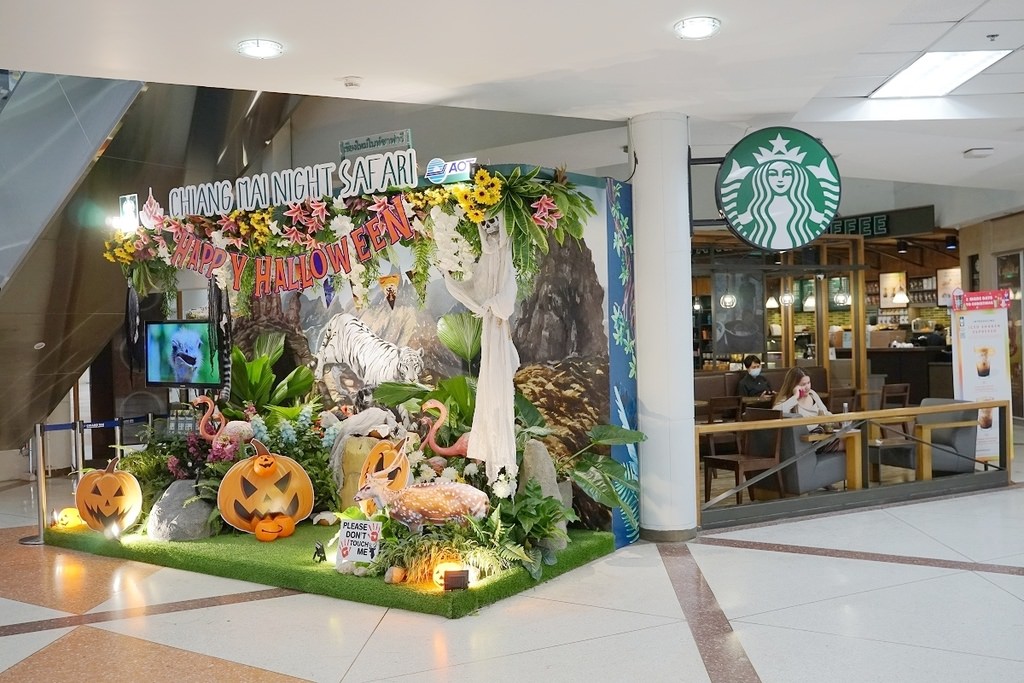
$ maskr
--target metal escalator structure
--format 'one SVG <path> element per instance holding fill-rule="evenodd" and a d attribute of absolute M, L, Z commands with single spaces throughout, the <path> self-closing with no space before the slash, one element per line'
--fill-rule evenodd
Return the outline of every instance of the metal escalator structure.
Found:
<path fill-rule="evenodd" d="M 0 383 L 6 399 L 0 412 L 0 450 L 16 449 L 28 439 L 35 423 L 44 421 L 123 324 L 126 284 L 119 267 L 102 259 L 104 241 L 112 235 L 106 219 L 118 213 L 118 195 L 138 192 L 143 202 L 150 187 L 162 205 L 173 186 L 237 176 L 285 123 L 301 98 L 296 96 L 26 73 L 9 92 L 0 113 Z M 93 377 L 94 387 L 105 379 Z"/>

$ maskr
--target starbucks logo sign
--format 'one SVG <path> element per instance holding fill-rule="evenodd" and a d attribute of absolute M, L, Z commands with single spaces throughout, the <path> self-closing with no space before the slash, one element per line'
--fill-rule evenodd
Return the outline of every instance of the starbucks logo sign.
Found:
<path fill-rule="evenodd" d="M 827 150 L 814 138 L 801 131 L 786 127 L 772 127 L 752 133 L 738 142 L 725 157 L 716 180 L 716 201 L 731 230 L 748 244 L 765 250 L 786 251 L 808 244 L 827 230 L 838 209 L 841 189 L 838 171 L 834 160 Z"/>

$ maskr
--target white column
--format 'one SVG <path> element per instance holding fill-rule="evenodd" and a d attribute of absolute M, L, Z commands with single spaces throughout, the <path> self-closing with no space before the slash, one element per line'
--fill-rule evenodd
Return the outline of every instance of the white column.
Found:
<path fill-rule="evenodd" d="M 649 438 L 640 446 L 641 535 L 652 540 L 683 540 L 690 537 L 697 526 L 696 455 L 694 451 L 694 380 L 692 350 L 692 303 L 688 144 L 688 124 L 686 115 L 662 112 L 641 115 L 630 120 L 632 145 L 638 159 L 633 179 L 639 427 Z"/>

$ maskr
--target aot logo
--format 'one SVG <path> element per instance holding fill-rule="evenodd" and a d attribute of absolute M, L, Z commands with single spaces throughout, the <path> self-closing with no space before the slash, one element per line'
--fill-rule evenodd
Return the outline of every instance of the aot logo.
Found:
<path fill-rule="evenodd" d="M 427 164 L 424 176 L 432 183 L 439 184 L 446 182 L 464 182 L 470 179 L 473 165 L 477 158 L 470 158 L 447 162 L 440 158 L 433 158 Z"/>
<path fill-rule="evenodd" d="M 774 127 L 752 133 L 741 140 L 726 155 L 716 179 L 716 202 L 730 229 L 745 242 L 762 249 L 777 251 L 791 250 L 811 242 L 828 229 L 838 209 L 841 188 L 838 171 L 832 156 L 816 139 L 799 130 L 786 127 Z"/>

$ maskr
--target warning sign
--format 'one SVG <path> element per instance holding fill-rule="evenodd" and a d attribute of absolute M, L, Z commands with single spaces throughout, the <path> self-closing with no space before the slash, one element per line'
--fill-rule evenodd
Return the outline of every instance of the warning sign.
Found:
<path fill-rule="evenodd" d="M 378 552 L 382 523 L 358 520 L 342 520 L 339 535 L 339 546 L 336 565 L 346 562 L 370 562 L 374 560 Z"/>

